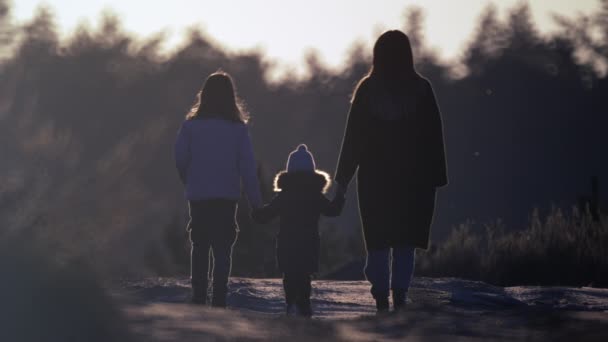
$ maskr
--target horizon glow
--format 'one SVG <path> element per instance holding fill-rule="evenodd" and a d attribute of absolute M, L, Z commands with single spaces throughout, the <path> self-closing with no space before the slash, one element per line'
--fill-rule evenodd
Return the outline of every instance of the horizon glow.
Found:
<path fill-rule="evenodd" d="M 364 0 L 309 0 L 305 2 L 278 0 L 252 1 L 243 0 L 217 1 L 174 0 L 170 2 L 134 0 L 93 0 L 78 2 L 66 0 L 20 0 L 12 4 L 12 16 L 19 24 L 30 20 L 41 4 L 53 10 L 61 37 L 67 37 L 78 25 L 85 25 L 94 29 L 98 26 L 100 14 L 107 11 L 117 14 L 125 31 L 143 39 L 161 31 L 166 33 L 165 49 L 169 51 L 179 46 L 183 41 L 188 27 L 198 27 L 210 37 L 230 51 L 260 50 L 278 73 L 293 71 L 297 74 L 305 72 L 305 56 L 314 50 L 324 65 L 331 68 L 338 68 L 343 64 L 355 41 L 371 47 L 376 37 L 383 31 L 390 28 L 401 28 L 405 25 L 404 12 L 414 6 L 422 8 L 425 14 L 425 34 L 427 46 L 437 51 L 442 60 L 457 59 L 476 27 L 478 15 L 493 1 L 485 0 L 470 0 L 448 1 L 437 0 L 415 1 L 380 0 L 373 5 Z M 551 16 L 557 14 L 571 17 L 581 13 L 588 13 L 599 7 L 598 0 L 529 0 L 533 17 L 540 31 L 546 33 L 557 28 Z M 504 18 L 507 11 L 521 3 L 521 0 L 502 0 L 493 2 L 499 11 L 500 19 Z"/>

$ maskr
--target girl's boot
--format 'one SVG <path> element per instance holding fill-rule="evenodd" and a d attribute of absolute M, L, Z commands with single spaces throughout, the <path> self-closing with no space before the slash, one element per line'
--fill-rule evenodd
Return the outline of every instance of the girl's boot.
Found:
<path fill-rule="evenodd" d="M 394 289 L 393 292 L 393 301 L 394 311 L 397 312 L 403 311 L 405 309 L 407 293 L 405 290 L 399 289 Z"/>
<path fill-rule="evenodd" d="M 388 313 L 389 309 L 389 304 L 388 295 L 386 296 L 379 296 L 375 298 L 376 302 L 377 314 L 380 315 Z"/>
<path fill-rule="evenodd" d="M 299 316 L 311 318 L 313 314 L 310 298 L 303 298 L 299 300 L 298 300 L 296 304 L 297 308 L 297 315 Z"/>
<path fill-rule="evenodd" d="M 287 303 L 289 304 L 286 304 L 286 310 L 285 312 L 286 316 L 295 316 L 296 314 L 296 308 L 295 304 L 291 303 Z"/>

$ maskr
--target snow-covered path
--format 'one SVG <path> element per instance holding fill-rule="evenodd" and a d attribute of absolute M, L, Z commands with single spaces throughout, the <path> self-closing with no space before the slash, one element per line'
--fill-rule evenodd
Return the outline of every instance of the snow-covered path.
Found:
<path fill-rule="evenodd" d="M 575 337 L 579 340 L 607 340 L 608 334 L 608 289 L 551 287 L 496 287 L 480 282 L 448 278 L 416 278 L 413 284 L 407 310 L 403 315 L 379 318 L 375 316 L 374 304 L 369 292 L 369 284 L 361 281 L 315 281 L 313 299 L 315 314 L 313 321 L 282 317 L 284 306 L 280 279 L 231 278 L 228 310 L 220 310 L 186 304 L 189 294 L 189 281 L 185 278 L 155 278 L 125 282 L 117 295 L 125 304 L 124 309 L 134 331 L 148 339 L 167 341 L 232 340 L 363 340 L 477 340 L 551 340 Z"/>

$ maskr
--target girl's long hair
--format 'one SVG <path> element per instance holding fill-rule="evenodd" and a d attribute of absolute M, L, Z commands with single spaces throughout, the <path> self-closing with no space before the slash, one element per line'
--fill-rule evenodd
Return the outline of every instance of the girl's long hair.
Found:
<path fill-rule="evenodd" d="M 222 71 L 218 71 L 208 76 L 202 88 L 197 94 L 196 100 L 190 111 L 186 114 L 186 119 L 190 120 L 193 119 L 216 118 L 237 122 L 245 123 L 249 120 L 249 116 L 244 107 L 241 100 L 238 98 L 232 77 L 227 73 Z"/>

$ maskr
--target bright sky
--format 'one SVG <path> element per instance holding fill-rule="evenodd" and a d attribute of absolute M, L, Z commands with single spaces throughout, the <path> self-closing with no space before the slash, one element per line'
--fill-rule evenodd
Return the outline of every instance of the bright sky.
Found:
<path fill-rule="evenodd" d="M 121 16 L 123 27 L 129 32 L 145 36 L 164 30 L 168 33 L 168 48 L 181 43 L 186 28 L 195 24 L 227 47 L 234 50 L 261 48 L 266 55 L 283 66 L 294 66 L 301 69 L 303 54 L 312 49 L 316 49 L 325 63 L 331 66 L 340 66 L 353 42 L 357 40 L 371 45 L 379 33 L 385 29 L 403 27 L 404 10 L 413 5 L 423 8 L 426 14 L 426 35 L 429 45 L 439 51 L 443 58 L 452 58 L 457 56 L 476 24 L 478 15 L 491 1 L 485 0 L 302 0 L 295 1 L 289 0 L 176 0 L 168 1 L 146 0 L 88 0 L 84 1 L 66 0 L 13 0 L 13 14 L 15 19 L 20 22 L 30 19 L 38 5 L 45 4 L 54 10 L 62 34 L 67 34 L 80 23 L 87 22 L 95 28 L 101 11 L 110 10 Z M 529 0 L 533 15 L 541 31 L 547 32 L 555 28 L 552 18 L 554 13 L 570 16 L 579 12 L 588 13 L 599 6 L 599 0 Z M 521 0 L 494 1 L 503 17 L 506 10 L 518 4 Z"/>

